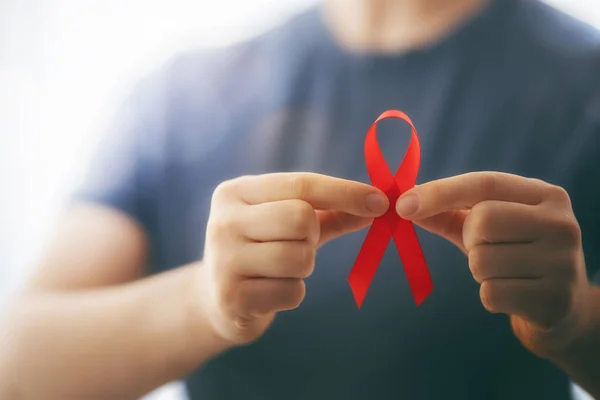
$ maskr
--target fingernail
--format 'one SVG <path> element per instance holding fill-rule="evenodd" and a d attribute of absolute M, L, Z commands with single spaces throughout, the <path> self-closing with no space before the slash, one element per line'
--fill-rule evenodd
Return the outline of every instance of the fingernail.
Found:
<path fill-rule="evenodd" d="M 366 198 L 365 203 L 368 210 L 376 214 L 384 214 L 387 210 L 389 206 L 389 201 L 385 195 L 381 194 L 373 193 L 375 194 L 369 194 Z"/>
<path fill-rule="evenodd" d="M 416 194 L 409 194 L 408 195 L 400 197 L 397 202 L 396 206 L 396 210 L 399 216 L 405 218 L 409 217 L 415 213 L 418 209 L 419 205 L 419 200 Z"/>

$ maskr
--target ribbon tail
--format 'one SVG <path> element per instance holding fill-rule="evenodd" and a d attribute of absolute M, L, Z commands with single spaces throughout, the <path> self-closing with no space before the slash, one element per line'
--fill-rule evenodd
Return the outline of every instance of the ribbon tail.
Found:
<path fill-rule="evenodd" d="M 370 228 L 365 239 L 350 273 L 348 277 L 348 281 L 354 296 L 357 306 L 360 309 L 369 287 L 373 279 L 390 240 L 391 233 L 385 221 L 381 218 L 376 218 Z"/>
<path fill-rule="evenodd" d="M 420 244 L 412 222 L 404 219 L 399 219 L 396 224 L 393 234 L 393 238 L 402 262 L 413 297 L 417 307 L 427 298 L 433 289 L 433 282 Z"/>

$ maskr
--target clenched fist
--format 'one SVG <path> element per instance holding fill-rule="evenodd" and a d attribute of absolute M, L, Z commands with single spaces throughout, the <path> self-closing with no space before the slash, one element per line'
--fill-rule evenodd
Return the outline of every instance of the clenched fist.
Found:
<path fill-rule="evenodd" d="M 233 344 L 247 343 L 256 339 L 268 328 L 276 312 L 297 308 L 305 296 L 304 280 L 313 272 L 316 249 L 324 243 L 339 236 L 368 226 L 374 217 L 384 214 L 390 206 L 387 197 L 379 190 L 369 185 L 310 173 L 282 173 L 254 176 L 244 176 L 221 184 L 214 192 L 207 229 L 203 263 L 199 269 L 203 312 L 218 335 Z"/>
<path fill-rule="evenodd" d="M 475 280 L 481 284 L 480 295 L 484 307 L 491 312 L 509 314 L 514 332 L 524 345 L 536 354 L 548 357 L 589 331 L 590 297 L 591 284 L 587 280 L 579 226 L 572 209 L 569 197 L 564 189 L 541 181 L 508 174 L 491 172 L 478 172 L 448 178 L 423 184 L 407 192 L 399 199 L 395 209 L 401 217 L 413 220 L 422 227 L 451 241 L 467 254 L 469 266 Z"/>

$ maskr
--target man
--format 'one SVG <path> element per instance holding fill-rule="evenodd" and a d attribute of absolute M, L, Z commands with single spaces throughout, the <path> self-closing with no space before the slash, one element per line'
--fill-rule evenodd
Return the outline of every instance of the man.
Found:
<path fill-rule="evenodd" d="M 592 283 L 600 267 L 600 164 L 600 37 L 596 31 L 534 0 L 328 0 L 321 9 L 310 11 L 269 33 L 226 50 L 181 56 L 139 87 L 117 120 L 106 148 L 66 216 L 45 259 L 4 326 L 0 380 L 5 399 L 133 399 L 166 382 L 185 377 L 191 399 L 389 399 L 567 399 L 571 380 L 600 397 L 600 289 Z M 435 287 L 423 304 L 415 307 L 397 252 L 390 245 L 359 311 L 346 280 L 372 219 L 391 209 L 415 224 Z M 422 156 L 418 184 L 393 204 L 369 182 L 363 158 L 364 137 L 371 123 L 386 109 L 403 109 L 414 121 L 420 136 Z M 378 141 L 393 170 L 403 156 L 409 136 L 401 121 L 382 121 Z"/>

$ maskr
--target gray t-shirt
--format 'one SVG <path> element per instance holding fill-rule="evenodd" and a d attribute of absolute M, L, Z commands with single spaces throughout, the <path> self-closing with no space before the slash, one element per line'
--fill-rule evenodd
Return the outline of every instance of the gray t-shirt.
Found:
<path fill-rule="evenodd" d="M 369 183 L 363 155 L 364 136 L 371 123 L 386 109 L 401 109 L 412 117 L 420 134 L 422 157 L 418 183 L 472 171 L 493 170 L 539 178 L 567 188 L 582 229 L 590 277 L 600 266 L 600 35 L 592 28 L 534 0 L 494 0 L 485 10 L 432 46 L 398 55 L 351 54 L 335 44 L 316 10 L 308 11 L 266 34 L 230 48 L 184 54 L 141 83 L 120 111 L 107 142 L 75 199 L 105 203 L 136 217 L 152 239 L 152 271 L 159 272 L 202 258 L 204 235 L 212 191 L 220 182 L 240 175 L 287 171 L 311 171 Z M 211 361 L 189 377 L 187 386 L 191 399 L 565 399 L 569 396 L 569 379 L 553 365 L 530 354 L 513 335 L 507 316 L 489 314 L 480 303 L 479 287 L 470 274 L 465 255 L 446 241 L 418 228 L 418 233 L 435 285 L 432 295 L 418 308 L 414 305 L 396 249 L 390 245 L 361 309 L 357 309 L 346 280 L 366 233 L 366 229 L 331 242 L 318 251 L 315 273 L 307 280 L 307 297 L 298 310 L 279 314 L 272 328 L 256 343 L 232 350 Z M 393 170 L 398 164 L 408 141 L 408 129 L 401 122 L 381 123 L 379 142 Z"/>

